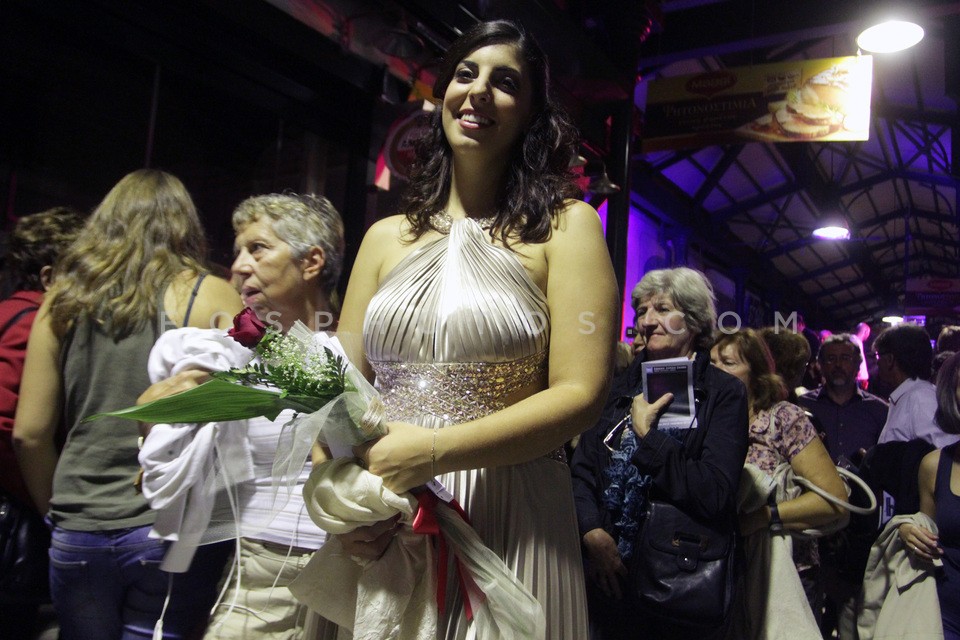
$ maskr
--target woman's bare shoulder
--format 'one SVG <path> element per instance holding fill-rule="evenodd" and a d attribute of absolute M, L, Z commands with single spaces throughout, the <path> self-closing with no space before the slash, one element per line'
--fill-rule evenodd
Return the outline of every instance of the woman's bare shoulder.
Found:
<path fill-rule="evenodd" d="M 213 274 L 208 274 L 201 282 L 192 305 L 189 323 L 192 327 L 211 328 L 229 326 L 231 318 L 243 308 L 239 295 L 232 285 L 224 279 Z M 193 292 L 201 276 L 189 270 L 184 270 L 172 281 L 165 297 L 166 312 L 170 315 L 170 319 L 178 326 L 182 326 L 186 310 L 190 306 Z"/>
<path fill-rule="evenodd" d="M 381 219 L 375 222 L 366 232 L 365 238 L 378 243 L 392 240 L 396 242 L 410 232 L 411 228 L 406 216 L 401 214 L 396 214 Z"/>
<path fill-rule="evenodd" d="M 921 475 L 926 474 L 935 477 L 940 462 L 941 452 L 943 450 L 937 449 L 925 455 L 921 461 L 919 469 Z"/>
<path fill-rule="evenodd" d="M 576 235 L 587 231 L 602 232 L 602 225 L 597 210 L 589 204 L 581 200 L 573 199 L 567 199 L 555 217 L 553 227 L 554 233 Z"/>

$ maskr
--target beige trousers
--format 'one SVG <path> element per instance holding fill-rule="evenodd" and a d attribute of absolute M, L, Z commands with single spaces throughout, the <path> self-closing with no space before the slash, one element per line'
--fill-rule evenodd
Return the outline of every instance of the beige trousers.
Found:
<path fill-rule="evenodd" d="M 313 551 L 297 548 L 290 549 L 276 544 L 240 538 L 240 577 L 238 586 L 235 560 L 228 565 L 224 578 L 230 580 L 230 584 L 215 610 L 207 629 L 204 639 L 295 640 L 334 640 L 337 636 L 337 626 L 298 603 L 287 587 L 311 558 Z"/>

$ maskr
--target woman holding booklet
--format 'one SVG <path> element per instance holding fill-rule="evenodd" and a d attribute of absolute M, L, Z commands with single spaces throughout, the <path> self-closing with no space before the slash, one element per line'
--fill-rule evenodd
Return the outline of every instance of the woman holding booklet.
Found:
<path fill-rule="evenodd" d="M 633 305 L 637 314 L 637 327 L 646 344 L 628 370 L 616 378 L 600 421 L 582 436 L 571 465 L 581 538 L 586 551 L 591 627 L 601 638 L 660 638 L 687 637 L 691 630 L 674 620 L 668 623 L 641 612 L 627 569 L 643 524 L 647 500 L 666 501 L 694 519 L 718 523 L 731 533 L 736 525 L 736 491 L 747 448 L 747 395 L 744 386 L 734 377 L 710 365 L 709 353 L 716 321 L 715 297 L 711 286 L 703 274 L 688 267 L 650 271 L 633 290 Z M 694 417 L 678 427 L 664 428 L 659 419 L 675 399 L 672 393 L 645 399 L 643 384 L 644 365 L 654 361 L 675 358 L 692 360 L 688 385 L 693 387 Z M 697 629 L 701 637 L 721 636 L 723 624 L 709 630 Z"/>

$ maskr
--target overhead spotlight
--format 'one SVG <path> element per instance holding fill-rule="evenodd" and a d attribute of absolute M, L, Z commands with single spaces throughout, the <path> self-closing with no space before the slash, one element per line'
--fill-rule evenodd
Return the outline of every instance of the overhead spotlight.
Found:
<path fill-rule="evenodd" d="M 812 231 L 813 236 L 823 239 L 834 240 L 845 240 L 850 238 L 850 232 L 846 227 L 837 225 L 823 226 Z"/>
<path fill-rule="evenodd" d="M 881 318 L 882 322 L 892 325 L 897 325 L 903 322 L 904 320 L 903 316 L 893 315 L 888 315 Z"/>
<path fill-rule="evenodd" d="M 924 38 L 924 29 L 919 25 L 912 22 L 897 20 L 888 20 L 865 29 L 855 40 L 860 49 L 873 53 L 891 53 L 907 49 L 919 43 Z"/>
<path fill-rule="evenodd" d="M 591 181 L 587 187 L 587 191 L 599 195 L 611 195 L 621 191 L 621 187 L 611 181 L 604 166 L 602 174 Z"/>

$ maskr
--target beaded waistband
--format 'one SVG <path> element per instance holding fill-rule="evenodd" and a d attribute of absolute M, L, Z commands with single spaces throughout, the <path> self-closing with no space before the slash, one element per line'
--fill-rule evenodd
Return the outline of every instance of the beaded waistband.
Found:
<path fill-rule="evenodd" d="M 421 363 L 371 362 L 386 409 L 388 420 L 409 420 L 427 413 L 446 422 L 457 423 L 476 419 L 507 407 L 506 400 L 513 394 L 537 381 L 545 379 L 547 352 L 542 352 L 510 362 L 494 363 Z"/>
<path fill-rule="evenodd" d="M 387 420 L 416 421 L 417 417 L 426 414 L 449 423 L 465 422 L 483 417 L 508 406 L 507 400 L 515 393 L 546 377 L 547 351 L 509 362 L 496 363 L 403 363 L 380 361 L 371 361 L 386 410 Z M 566 464 L 567 460 L 563 447 L 544 456 Z"/>

